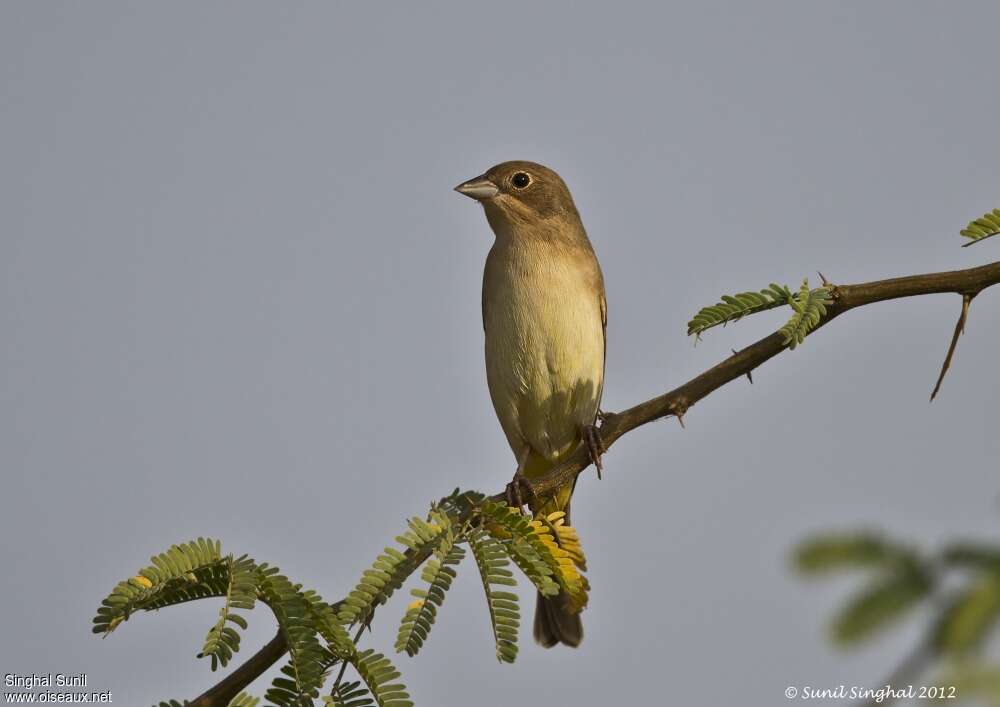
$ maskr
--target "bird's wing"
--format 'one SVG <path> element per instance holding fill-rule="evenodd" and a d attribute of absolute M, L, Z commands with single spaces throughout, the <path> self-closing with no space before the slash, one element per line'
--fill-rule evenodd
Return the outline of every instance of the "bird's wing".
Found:
<path fill-rule="evenodd" d="M 600 303 L 600 310 L 602 321 L 603 356 L 600 387 L 597 397 L 597 409 L 600 413 L 600 405 L 603 394 L 604 380 L 604 376 L 606 367 L 607 345 L 607 307 L 606 296 L 602 277 L 600 283 L 599 295 Z"/>

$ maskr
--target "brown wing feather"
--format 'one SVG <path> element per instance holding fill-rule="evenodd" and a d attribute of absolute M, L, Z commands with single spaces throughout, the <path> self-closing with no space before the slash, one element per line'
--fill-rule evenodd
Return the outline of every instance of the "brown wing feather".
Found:
<path fill-rule="evenodd" d="M 603 357 L 601 381 L 600 388 L 597 395 L 597 405 L 598 415 L 600 412 L 600 406 L 603 394 L 604 380 L 606 369 L 607 347 L 607 304 L 603 280 L 603 276 L 600 277 L 600 290 L 599 294 L 600 300 L 600 308 L 602 320 L 602 332 L 604 353 Z"/>

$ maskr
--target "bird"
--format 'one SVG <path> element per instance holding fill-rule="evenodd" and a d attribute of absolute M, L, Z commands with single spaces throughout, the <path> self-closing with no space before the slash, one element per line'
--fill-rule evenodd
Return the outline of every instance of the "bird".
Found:
<path fill-rule="evenodd" d="M 495 238 L 484 267 L 482 302 L 487 380 L 493 407 L 518 465 L 510 486 L 520 507 L 522 480 L 540 477 L 585 444 L 599 472 L 603 447 L 596 424 L 603 390 L 606 353 L 607 306 L 602 270 L 567 185 L 554 170 L 530 161 L 508 161 L 494 166 L 481 175 L 457 185 L 454 190 L 481 203 Z M 565 592 L 550 598 L 538 594 L 533 629 L 535 641 L 547 648 L 559 644 L 578 647 L 584 635 L 578 607 L 572 607 Z M 529 497 L 528 506 L 537 515 L 562 511 L 567 525 L 575 480 L 546 498 Z"/>

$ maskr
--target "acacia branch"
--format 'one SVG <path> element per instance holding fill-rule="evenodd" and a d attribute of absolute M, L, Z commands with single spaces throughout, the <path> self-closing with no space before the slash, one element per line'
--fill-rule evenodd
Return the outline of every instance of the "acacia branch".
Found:
<path fill-rule="evenodd" d="M 783 334 L 775 332 L 734 354 L 710 369 L 671 391 L 618 413 L 606 413 L 600 428 L 601 437 L 606 449 L 622 436 L 637 427 L 670 415 L 682 417 L 691 406 L 730 381 L 746 375 L 787 348 Z M 814 330 L 823 326 L 836 317 L 852 309 L 887 300 L 931 294 L 956 293 L 970 299 L 990 286 L 1000 283 L 1000 261 L 970 269 L 902 277 L 853 285 L 831 285 L 831 293 L 833 301 Z M 565 461 L 529 484 L 535 495 L 550 495 L 561 486 L 572 482 L 591 462 L 588 451 L 581 447 Z"/>
<path fill-rule="evenodd" d="M 727 358 L 715 366 L 673 390 L 617 413 L 604 413 L 600 433 L 605 450 L 632 429 L 671 415 L 681 418 L 691 406 L 730 381 L 751 374 L 753 370 L 787 348 L 783 334 L 775 332 Z M 1000 261 L 983 266 L 962 270 L 910 276 L 853 285 L 830 285 L 832 302 L 814 330 L 851 309 L 887 300 L 931 294 L 958 293 L 966 303 L 987 287 L 1000 283 Z M 212 688 L 190 703 L 190 707 L 225 707 L 231 699 L 280 659 L 287 651 L 287 644 L 280 629 L 278 634 L 256 654 Z M 526 483 L 535 496 L 544 496 L 571 482 L 592 463 L 586 445 L 582 445 L 569 458 L 540 477 Z M 407 552 L 409 560 L 419 566 L 431 553 L 415 553 Z M 506 493 L 498 493 L 491 499 L 501 501 L 506 500 Z"/>
<path fill-rule="evenodd" d="M 280 628 L 276 635 L 255 654 L 217 684 L 192 701 L 186 703 L 186 707 L 225 707 L 242 691 L 271 667 L 287 653 L 288 647 L 284 634 Z"/>

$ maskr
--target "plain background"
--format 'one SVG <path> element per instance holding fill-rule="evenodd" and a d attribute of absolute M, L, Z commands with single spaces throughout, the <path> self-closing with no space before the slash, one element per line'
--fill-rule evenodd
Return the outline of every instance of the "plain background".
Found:
<path fill-rule="evenodd" d="M 626 4 L 506 2 L 481 3 L 212 3 L 6 2 L 0 5 L 0 563 L 0 673 L 87 672 L 90 686 L 126 706 L 194 696 L 217 679 L 195 657 L 218 606 L 209 602 L 136 616 L 103 642 L 88 632 L 95 606 L 112 587 L 170 544 L 201 535 L 222 538 L 224 550 L 251 553 L 332 600 L 342 595 L 410 517 L 456 486 L 498 492 L 515 468 L 486 393 L 480 313 L 481 267 L 492 238 L 480 208 L 450 189 L 506 158 L 533 159 L 558 169 L 572 189 L 606 274 L 610 316 L 605 409 L 618 410 L 675 386 L 780 325 L 786 313 L 771 313 L 707 335 L 696 349 L 684 333 L 689 316 L 724 293 L 825 276 L 842 283 L 977 265 L 997 259 L 1000 242 L 959 249 L 963 223 L 1000 204 L 996 4 L 891 2 Z M 477 575 L 469 564 L 461 574 L 420 657 L 395 659 L 419 705 L 578 704 L 781 704 L 786 685 L 876 685 L 920 632 L 917 621 L 854 653 L 828 643 L 826 621 L 856 581 L 805 582 L 788 570 L 789 548 L 812 531 L 878 527 L 929 547 L 954 536 L 994 537 L 998 526 L 996 417 L 1000 290 L 979 297 L 941 396 L 927 404 L 961 301 L 954 295 L 891 302 L 858 310 L 756 371 L 754 386 L 736 381 L 690 410 L 683 431 L 674 420 L 648 425 L 619 442 L 607 456 L 605 480 L 582 476 L 573 510 L 590 560 L 593 590 L 582 649 L 541 651 L 524 629 L 518 663 L 497 665 Z M 381 610 L 368 644 L 390 652 L 406 598 Z M 263 609 L 251 614 L 242 659 L 272 635 L 274 619 Z"/>

